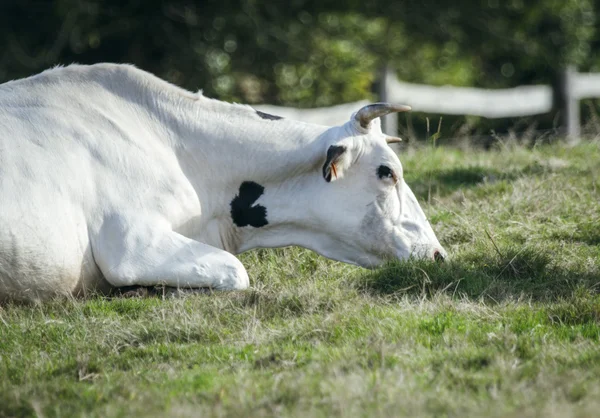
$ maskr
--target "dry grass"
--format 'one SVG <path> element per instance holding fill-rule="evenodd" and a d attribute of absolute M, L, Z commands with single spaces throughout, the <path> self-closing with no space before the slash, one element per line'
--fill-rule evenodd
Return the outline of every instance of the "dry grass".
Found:
<path fill-rule="evenodd" d="M 442 266 L 419 262 L 394 263 L 379 271 L 366 271 L 324 259 L 304 249 L 259 250 L 241 256 L 251 276 L 252 289 L 246 292 L 170 298 L 96 298 L 85 301 L 58 301 L 34 307 L 7 305 L 0 309 L 0 416 L 363 416 L 594 416 L 600 406 L 600 240 L 599 143 L 593 142 L 576 147 L 542 146 L 531 149 L 507 146 L 499 152 L 463 151 L 448 149 L 406 151 L 402 156 L 409 183 L 424 202 L 431 191 L 431 204 L 425 208 L 453 259 Z"/>

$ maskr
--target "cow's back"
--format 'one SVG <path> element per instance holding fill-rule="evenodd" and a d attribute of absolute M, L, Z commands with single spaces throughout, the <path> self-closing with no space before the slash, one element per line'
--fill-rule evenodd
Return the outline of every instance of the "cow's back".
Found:
<path fill-rule="evenodd" d="M 88 191 L 93 182 L 90 172 L 88 152 L 77 139 L 87 135 L 81 124 L 81 105 L 76 98 L 44 81 L 27 79 L 0 86 L 0 298 L 14 296 L 20 299 L 45 298 L 54 294 L 72 294 L 85 285 L 85 279 L 89 284 L 102 283 L 89 248 L 88 224 L 84 203 L 94 199 Z"/>
<path fill-rule="evenodd" d="M 127 207 L 144 206 L 144 200 L 160 200 L 160 195 L 147 196 L 162 188 L 172 188 L 173 184 L 167 185 L 169 166 L 173 157 L 141 127 L 135 128 L 136 108 L 106 88 L 106 83 L 96 83 L 76 73 L 65 81 L 53 74 L 42 74 L 31 78 L 0 85 L 0 299 L 12 294 L 21 297 L 46 297 L 53 294 L 72 294 L 84 289 L 108 286 L 93 260 L 89 235 L 99 228 L 104 216 Z M 139 191 L 140 186 L 149 189 L 146 193 Z"/>

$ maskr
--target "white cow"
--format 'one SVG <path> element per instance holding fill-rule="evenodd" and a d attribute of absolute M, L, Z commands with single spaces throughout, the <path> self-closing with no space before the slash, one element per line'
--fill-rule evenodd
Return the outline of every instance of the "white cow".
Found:
<path fill-rule="evenodd" d="M 132 285 L 222 289 L 246 289 L 250 283 L 244 267 L 233 254 L 260 247 L 304 246 L 332 259 L 375 268 L 388 259 L 404 259 L 408 257 L 443 258 L 445 254 L 410 188 L 404 183 L 401 163 L 381 132 L 378 116 L 410 108 L 379 103 L 364 107 L 342 126 L 326 127 L 278 118 L 242 105 L 230 104 L 185 91 L 130 65 L 100 64 L 51 69 L 33 77 L 0 85 L 0 298 L 32 299 L 61 294 L 84 295 L 89 291 Z"/>

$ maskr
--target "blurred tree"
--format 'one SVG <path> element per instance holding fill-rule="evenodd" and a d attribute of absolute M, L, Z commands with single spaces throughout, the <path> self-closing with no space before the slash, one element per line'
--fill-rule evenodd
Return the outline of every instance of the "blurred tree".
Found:
<path fill-rule="evenodd" d="M 2 0 L 0 6 L 0 81 L 26 76 L 57 64 L 101 62 L 129 62 L 189 89 L 202 88 L 207 95 L 227 100 L 252 103 L 261 102 L 300 106 L 324 106 L 366 98 L 374 98 L 370 89 L 380 67 L 389 62 L 395 67 L 401 79 L 412 82 L 498 87 L 551 82 L 555 72 L 566 64 L 574 64 L 583 69 L 600 69 L 600 60 L 592 53 L 600 44 L 598 25 L 600 0 L 540 0 L 534 3 L 521 0 L 423 0 L 416 1 L 294 0 L 287 2 L 269 2 L 257 0 L 173 0 Z"/>

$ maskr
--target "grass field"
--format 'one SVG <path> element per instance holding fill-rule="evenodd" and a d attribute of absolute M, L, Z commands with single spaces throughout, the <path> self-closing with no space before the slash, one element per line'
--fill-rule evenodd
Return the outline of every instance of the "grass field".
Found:
<path fill-rule="evenodd" d="M 412 261 L 393 264 L 372 272 L 326 260 L 304 249 L 258 250 L 240 256 L 251 277 L 251 289 L 246 292 L 178 297 L 97 298 L 85 301 L 58 301 L 38 306 L 0 306 L 0 416 L 226 416 L 365 416 L 499 416 L 532 417 L 599 416 L 600 405 L 600 142 L 589 142 L 574 148 L 556 145 L 526 148 L 504 145 L 491 152 L 439 148 L 408 151 L 401 155 L 408 179 L 453 260 L 440 265 Z"/>

